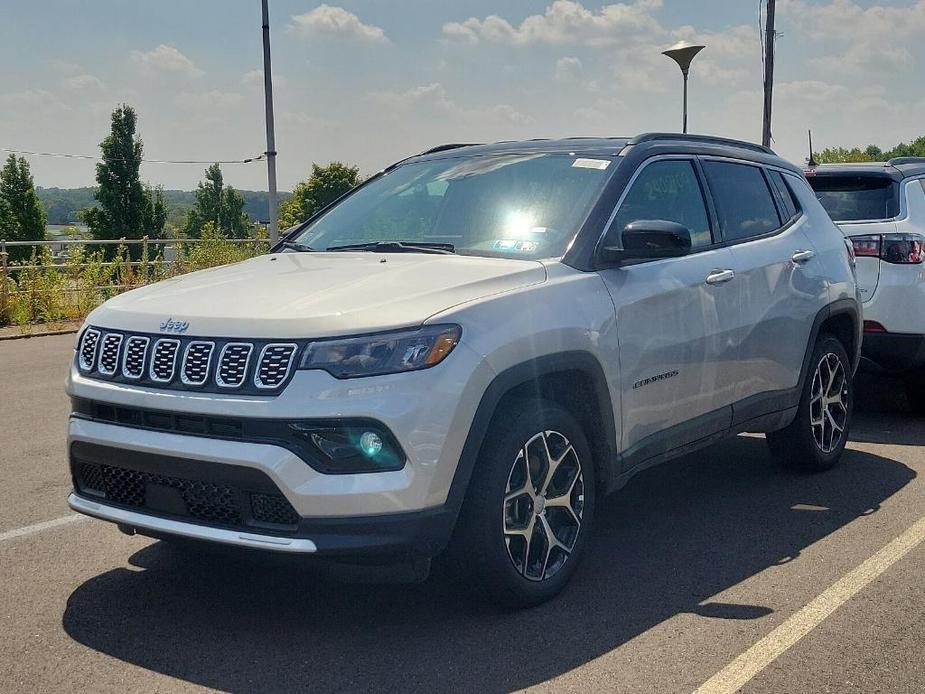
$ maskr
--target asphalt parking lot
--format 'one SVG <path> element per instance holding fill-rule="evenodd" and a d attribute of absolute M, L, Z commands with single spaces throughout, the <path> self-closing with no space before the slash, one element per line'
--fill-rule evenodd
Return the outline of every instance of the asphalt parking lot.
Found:
<path fill-rule="evenodd" d="M 68 403 L 61 387 L 74 336 L 0 341 L 0 691 L 184 691 L 205 688 L 229 691 L 497 691 L 527 688 L 556 691 L 690 692 L 707 683 L 702 691 L 791 692 L 925 692 L 925 431 L 925 417 L 909 414 L 897 383 L 863 377 L 852 438 L 841 466 L 826 474 L 806 477 L 783 472 L 772 466 L 762 437 L 744 436 L 642 474 L 602 506 L 587 560 L 568 591 L 550 604 L 522 613 L 502 611 L 461 597 L 443 581 L 406 585 L 359 585 L 323 577 L 295 561 L 267 562 L 224 552 L 202 553 L 121 535 L 113 525 L 72 517 L 64 503 L 70 486 L 63 452 Z"/>

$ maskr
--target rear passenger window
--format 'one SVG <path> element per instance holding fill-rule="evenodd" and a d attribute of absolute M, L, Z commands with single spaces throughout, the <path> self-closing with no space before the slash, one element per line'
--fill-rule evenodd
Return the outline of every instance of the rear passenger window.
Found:
<path fill-rule="evenodd" d="M 713 241 L 708 215 L 699 180 L 689 160 L 664 160 L 654 162 L 645 167 L 633 183 L 622 203 L 612 225 L 610 235 L 615 242 L 627 224 L 642 220 L 663 220 L 682 224 L 690 230 L 694 248 L 711 245 Z"/>
<path fill-rule="evenodd" d="M 749 165 L 705 160 L 703 164 L 711 191 L 716 201 L 720 227 L 726 240 L 732 241 L 759 236 L 772 232 L 781 227 L 781 222 L 772 195 L 762 171 L 759 167 Z"/>
<path fill-rule="evenodd" d="M 797 203 L 789 186 L 786 182 L 785 178 L 779 171 L 768 171 L 769 178 L 771 179 L 773 189 L 783 215 L 785 224 L 794 219 L 798 215 L 799 211 Z"/>

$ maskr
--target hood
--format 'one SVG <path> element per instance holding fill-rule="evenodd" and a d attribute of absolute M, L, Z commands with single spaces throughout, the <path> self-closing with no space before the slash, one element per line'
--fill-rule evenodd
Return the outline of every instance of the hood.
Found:
<path fill-rule="evenodd" d="M 458 304 L 545 281 L 546 273 L 541 262 L 451 255 L 358 253 L 280 253 L 258 257 L 236 264 L 191 273 L 121 294 L 91 312 L 87 322 L 101 327 L 148 333 L 159 333 L 161 324 L 169 319 L 190 324 L 184 334 L 194 336 L 269 338 L 309 338 L 356 334 L 419 325 L 431 316 Z"/>

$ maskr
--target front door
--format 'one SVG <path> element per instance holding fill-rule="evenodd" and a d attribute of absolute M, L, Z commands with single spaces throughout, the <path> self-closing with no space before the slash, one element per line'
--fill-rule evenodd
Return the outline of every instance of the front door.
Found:
<path fill-rule="evenodd" d="M 619 206 L 605 238 L 605 245 L 620 245 L 621 230 L 632 221 L 659 219 L 680 223 L 692 231 L 692 254 L 682 257 L 639 262 L 605 270 L 600 273 L 614 299 L 622 380 L 623 450 L 631 468 L 642 464 L 654 456 L 723 431 L 730 427 L 733 384 L 727 367 L 737 354 L 731 332 L 738 321 L 730 249 L 717 245 L 704 195 L 702 182 L 693 162 L 686 158 L 655 158 L 644 166 L 630 185 Z"/>

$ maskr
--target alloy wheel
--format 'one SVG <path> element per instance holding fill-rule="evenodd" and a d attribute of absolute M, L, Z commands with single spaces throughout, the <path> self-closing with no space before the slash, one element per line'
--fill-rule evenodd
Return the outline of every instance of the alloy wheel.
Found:
<path fill-rule="evenodd" d="M 524 578 L 534 581 L 542 581 L 553 576 L 565 565 L 574 549 L 581 529 L 584 504 L 584 481 L 581 465 L 574 447 L 564 435 L 555 431 L 543 431 L 532 436 L 517 453 L 509 474 L 503 502 L 503 532 L 508 554 L 515 568 Z"/>
<path fill-rule="evenodd" d="M 827 353 L 820 359 L 813 376 L 810 406 L 810 420 L 814 438 L 817 445 L 822 452 L 828 454 L 836 449 L 844 436 L 848 421 L 849 382 L 844 365 L 839 357 L 833 353 Z"/>

